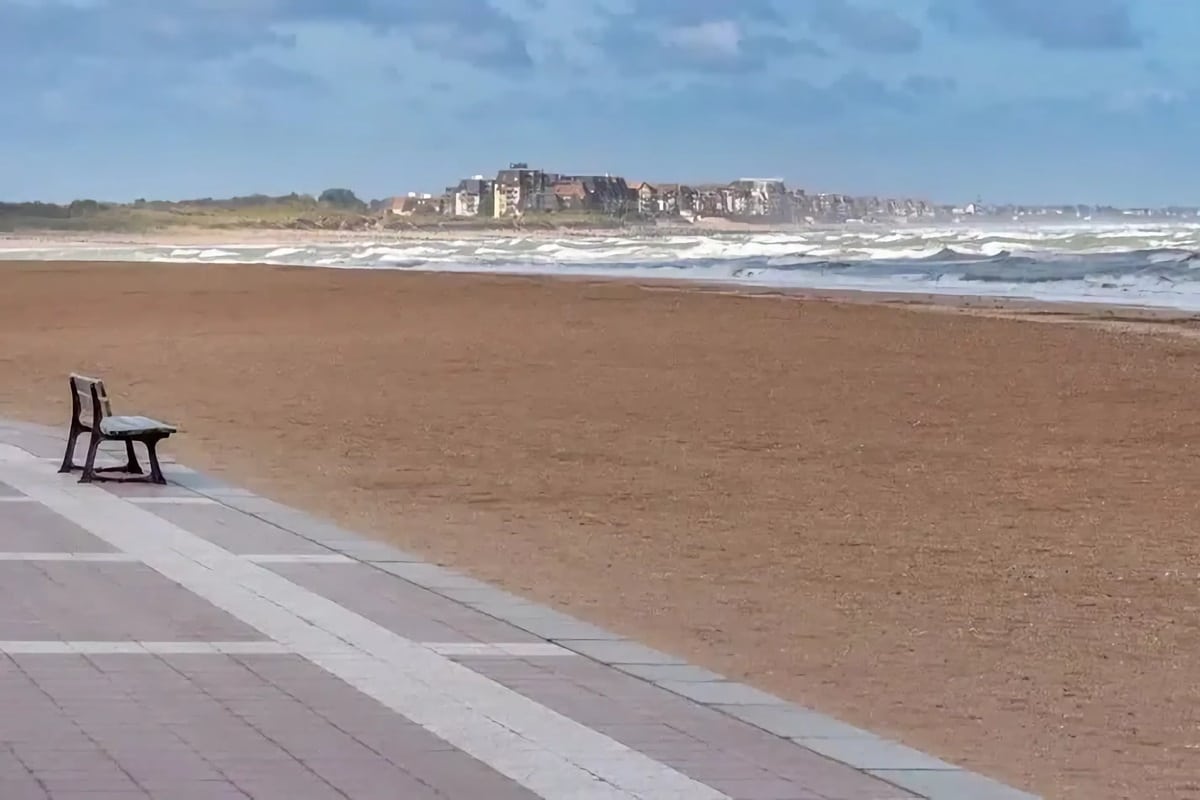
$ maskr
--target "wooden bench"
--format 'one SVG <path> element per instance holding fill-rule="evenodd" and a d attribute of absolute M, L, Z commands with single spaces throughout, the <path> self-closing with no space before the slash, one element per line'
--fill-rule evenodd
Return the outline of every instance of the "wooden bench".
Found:
<path fill-rule="evenodd" d="M 72 373 L 70 380 L 72 415 L 65 455 L 59 473 L 67 473 L 79 468 L 74 462 L 73 457 L 77 440 L 82 433 L 90 433 L 88 452 L 82 468 L 81 483 L 113 479 L 101 477 L 101 473 L 121 472 L 130 475 L 144 475 L 135 455 L 133 444 L 138 441 L 146 447 L 150 464 L 150 475 L 143 478 L 118 478 L 118 480 L 165 484 L 156 453 L 157 444 L 177 431 L 177 427 L 143 416 L 113 416 L 108 395 L 101 380 Z M 95 461 L 100 445 L 103 441 L 123 441 L 128 462 L 123 466 L 96 468 Z"/>

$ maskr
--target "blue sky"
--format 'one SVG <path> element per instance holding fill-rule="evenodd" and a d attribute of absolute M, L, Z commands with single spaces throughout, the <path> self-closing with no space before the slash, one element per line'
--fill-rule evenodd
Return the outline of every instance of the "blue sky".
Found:
<path fill-rule="evenodd" d="M 776 176 L 812 190 L 1020 202 L 1200 203 L 1200 1 L 1183 0 L 0 0 L 1 199 L 42 199 L 224 196 L 252 192 L 283 193 L 346 186 L 367 197 L 440 189 L 457 178 L 523 160 L 563 172 L 609 172 L 646 180 L 725 180 L 745 175 Z"/>

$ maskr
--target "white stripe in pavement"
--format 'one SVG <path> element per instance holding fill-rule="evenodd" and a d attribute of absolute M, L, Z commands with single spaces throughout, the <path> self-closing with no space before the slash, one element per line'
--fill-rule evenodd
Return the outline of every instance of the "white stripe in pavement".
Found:
<path fill-rule="evenodd" d="M 317 554 L 256 554 L 241 556 L 247 560 L 257 564 L 356 564 L 361 562 L 342 554 L 336 553 L 319 553 Z"/>
<path fill-rule="evenodd" d="M 17 462 L 22 462 L 39 461 L 40 459 L 24 449 L 11 444 L 0 442 L 0 461 Z"/>
<path fill-rule="evenodd" d="M 216 505 L 217 501 L 210 498 L 196 495 L 188 496 L 125 496 L 115 495 L 123 500 L 138 505 Z M 33 498 L 26 496 L 7 496 L 0 496 L 0 503 L 27 503 L 34 502 Z"/>
<path fill-rule="evenodd" d="M 508 658 L 554 656 L 578 656 L 575 652 L 549 642 L 472 642 L 464 643 L 458 642 L 446 643 L 424 642 L 423 646 L 441 655 L 453 657 L 493 657 Z"/>
<path fill-rule="evenodd" d="M 120 498 L 138 505 L 215 505 L 216 501 L 211 498 L 195 495 L 173 496 L 166 495 L 162 496 L 127 496 Z"/>
<path fill-rule="evenodd" d="M 141 506 L 170 505 L 202 505 L 206 506 L 217 505 L 217 501 L 211 498 L 191 497 L 184 495 L 180 497 L 170 497 L 170 495 L 163 495 L 163 497 L 153 497 L 149 495 L 145 497 L 121 497 L 121 495 L 113 495 L 129 503 Z M 8 495 L 1 495 L 0 503 L 32 503 L 35 498 L 27 498 L 22 495 L 15 497 Z"/>
<path fill-rule="evenodd" d="M 165 655 L 190 654 L 293 654 L 291 650 L 276 641 L 173 641 L 161 642 L 122 640 L 90 641 L 44 640 L 0 640 L 0 654 L 68 655 L 73 654 L 150 654 Z M 578 656 L 573 652 L 549 643 L 459 643 L 421 642 L 421 646 L 445 656 L 458 657 L 492 657 L 503 658 L 549 656 Z"/>
<path fill-rule="evenodd" d="M 437 653 L 395 633 L 263 567 L 250 563 L 170 522 L 95 487 L 57 480 L 49 463 L 26 461 L 0 463 L 0 479 L 115 547 L 138 557 L 152 568 L 430 731 L 435 735 L 548 800 L 728 800 L 728 796 Z"/>

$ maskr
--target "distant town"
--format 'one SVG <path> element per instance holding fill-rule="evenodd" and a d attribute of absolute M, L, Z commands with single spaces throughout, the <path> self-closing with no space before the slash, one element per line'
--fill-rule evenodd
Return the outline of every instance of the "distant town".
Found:
<path fill-rule="evenodd" d="M 669 233 L 690 229 L 729 230 L 756 227 L 766 230 L 842 224 L 915 225 L 1045 225 L 1200 222 L 1200 207 L 1128 208 L 1100 205 L 1021 205 L 974 202 L 947 205 L 910 197 L 860 196 L 790 187 L 778 177 L 744 177 L 721 183 L 689 183 L 636 180 L 613 174 L 568 174 L 553 172 L 516 161 L 488 176 L 476 174 L 438 192 L 411 191 L 400 195 L 366 202 L 347 188 L 329 188 L 317 195 L 299 193 L 176 200 L 137 199 L 127 203 L 80 199 L 61 204 L 37 201 L 0 202 L 0 234 L 22 231 L 141 233 L 191 227 L 228 230 L 271 229 L 354 232 L 417 230 L 590 230 L 614 228 Z"/>
<path fill-rule="evenodd" d="M 412 192 L 370 204 L 374 211 L 404 217 L 444 217 L 464 219 L 510 219 L 568 213 L 596 214 L 642 221 L 687 222 L 716 218 L 763 224 L 807 224 L 861 222 L 901 222 L 986 220 L 1035 222 L 1199 218 L 1200 207 L 1132 208 L 1086 205 L 1033 206 L 971 202 L 959 205 L 940 205 L 918 198 L 895 198 L 814 192 L 788 187 L 782 178 L 741 178 L 725 183 L 692 183 L 633 181 L 621 176 L 560 174 L 516 162 L 488 177 L 480 174 L 466 178 L 438 193 Z"/>

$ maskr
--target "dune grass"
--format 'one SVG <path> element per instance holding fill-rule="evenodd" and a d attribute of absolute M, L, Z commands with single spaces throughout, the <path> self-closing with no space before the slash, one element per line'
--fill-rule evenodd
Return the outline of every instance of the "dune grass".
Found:
<path fill-rule="evenodd" d="M 365 204 L 348 207 L 319 202 L 308 195 L 256 196 L 223 200 L 163 201 L 137 201 L 133 203 L 106 203 L 84 200 L 65 205 L 41 203 L 0 203 L 0 233 L 44 231 L 65 232 L 149 233 L 180 228 L 223 229 L 402 230 L 420 229 L 483 230 L 489 229 L 526 230 L 574 228 L 619 228 L 627 221 L 605 213 L 583 212 L 530 213 L 518 219 L 481 217 L 457 218 L 428 213 L 405 216 L 390 215 L 381 210 L 369 210 Z"/>

